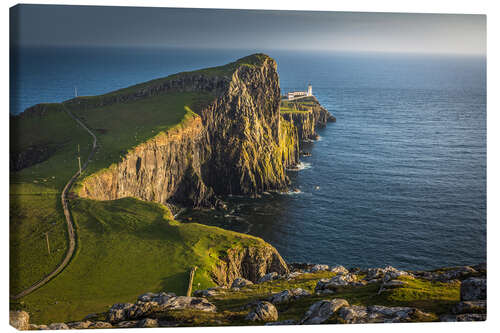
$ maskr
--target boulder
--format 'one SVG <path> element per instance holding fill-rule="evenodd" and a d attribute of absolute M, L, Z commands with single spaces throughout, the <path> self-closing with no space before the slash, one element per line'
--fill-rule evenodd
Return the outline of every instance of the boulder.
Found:
<path fill-rule="evenodd" d="M 275 306 L 271 303 L 264 301 L 258 303 L 254 310 L 250 311 L 245 320 L 256 321 L 262 321 L 266 322 L 277 321 L 278 317 L 278 312 Z"/>
<path fill-rule="evenodd" d="M 344 299 L 333 299 L 331 300 L 325 300 L 319 301 L 311 305 L 300 322 L 300 324 L 320 324 L 326 321 L 332 317 L 339 309 L 349 306 L 349 303 Z"/>
<path fill-rule="evenodd" d="M 27 312 L 23 311 L 10 311 L 9 314 L 9 324 L 18 330 L 29 330 L 30 328 L 29 319 L 29 315 Z"/>
<path fill-rule="evenodd" d="M 329 266 L 328 265 L 320 264 L 315 264 L 309 271 L 312 273 L 320 271 L 327 271 L 329 270 Z"/>
<path fill-rule="evenodd" d="M 85 329 L 89 328 L 89 327 L 92 323 L 93 322 L 86 320 L 88 321 L 83 321 L 66 323 L 70 329 Z"/>
<path fill-rule="evenodd" d="M 486 300 L 486 278 L 469 278 L 461 282 L 460 295 L 462 301 Z"/>
<path fill-rule="evenodd" d="M 280 277 L 278 273 L 276 272 L 272 272 L 265 274 L 263 277 L 258 280 L 258 283 L 262 283 L 278 279 Z"/>
<path fill-rule="evenodd" d="M 157 319 L 146 318 L 141 320 L 140 320 L 137 325 L 137 327 L 142 328 L 150 328 L 159 327 L 159 325 Z"/>
<path fill-rule="evenodd" d="M 124 321 L 128 318 L 129 314 L 129 309 L 130 309 L 135 305 L 131 303 L 117 303 L 119 304 L 114 304 L 108 311 L 106 315 L 106 321 L 110 322 L 111 323 L 117 323 L 123 321 Z"/>
<path fill-rule="evenodd" d="M 268 299 L 270 303 L 276 304 L 280 304 L 287 303 L 305 296 L 309 296 L 311 294 L 308 292 L 300 288 L 296 288 L 294 289 L 281 291 L 281 292 L 274 294 Z"/>
<path fill-rule="evenodd" d="M 143 302 L 153 302 L 162 303 L 173 297 L 177 297 L 175 293 L 167 293 L 163 292 L 159 293 L 153 293 L 149 292 L 139 296 L 137 300 Z"/>
<path fill-rule="evenodd" d="M 402 276 L 410 277 L 414 276 L 410 273 L 403 271 L 398 270 L 392 266 L 388 266 L 384 268 L 371 268 L 367 270 L 367 273 L 365 278 L 363 278 L 367 281 L 374 279 L 382 279 L 382 281 L 386 282 L 392 280 L 392 279 L 396 279 Z"/>
<path fill-rule="evenodd" d="M 253 285 L 253 282 L 250 281 L 243 278 L 236 278 L 233 282 L 231 286 L 231 288 L 241 288 L 249 285 Z"/>
<path fill-rule="evenodd" d="M 486 313 L 486 301 L 484 300 L 478 300 L 474 301 L 463 301 L 458 303 L 453 307 L 452 312 L 455 314 L 479 313 Z"/>
<path fill-rule="evenodd" d="M 49 325 L 48 326 L 49 330 L 65 330 L 69 329 L 68 325 L 67 325 L 64 323 L 53 323 Z"/>
<path fill-rule="evenodd" d="M 339 286 L 343 286 L 354 285 L 354 284 L 357 280 L 357 276 L 353 274 L 349 273 L 348 274 L 342 275 L 337 275 L 333 277 L 330 279 L 321 279 L 317 284 L 315 288 L 315 291 L 325 290 L 326 289 L 333 290 L 335 291 Z"/>
<path fill-rule="evenodd" d="M 49 330 L 49 327 L 47 325 L 43 325 L 42 323 L 42 325 L 30 324 L 29 326 L 29 330 Z"/>
<path fill-rule="evenodd" d="M 330 269 L 330 271 L 339 274 L 344 275 L 349 273 L 349 269 L 348 271 L 344 266 L 335 266 Z"/>
<path fill-rule="evenodd" d="M 106 315 L 106 319 L 109 323 L 116 324 L 120 322 L 147 318 L 155 316 L 169 310 L 183 309 L 187 309 L 211 312 L 215 312 L 217 307 L 204 298 L 199 297 L 175 296 L 163 293 L 152 296 L 147 294 L 141 295 L 135 304 L 127 303 L 114 304 L 108 311 Z"/>
<path fill-rule="evenodd" d="M 341 308 L 338 313 L 339 318 L 345 323 L 351 324 L 356 323 L 392 323 L 412 321 L 414 318 L 431 317 L 430 315 L 414 308 L 406 307 L 390 307 L 375 305 L 366 307 L 362 306 L 350 306 Z"/>

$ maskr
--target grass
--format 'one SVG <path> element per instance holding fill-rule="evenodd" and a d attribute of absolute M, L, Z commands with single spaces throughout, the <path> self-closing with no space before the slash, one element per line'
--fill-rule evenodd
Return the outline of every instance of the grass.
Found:
<path fill-rule="evenodd" d="M 87 314 L 104 311 L 113 303 L 134 301 L 138 295 L 147 292 L 171 291 L 181 295 L 185 295 L 188 283 L 189 271 L 192 266 L 198 266 L 193 285 L 202 288 L 213 286 L 210 273 L 220 253 L 230 248 L 246 246 L 262 246 L 266 244 L 261 239 L 195 223 L 181 224 L 173 220 L 167 208 L 159 204 L 146 202 L 131 198 L 126 198 L 113 201 L 97 201 L 81 199 L 72 201 L 72 211 L 78 230 L 78 249 L 73 261 L 64 271 L 48 284 L 23 299 L 23 305 L 29 312 L 34 323 L 45 323 L 76 320 L 82 320 Z"/>
<path fill-rule="evenodd" d="M 10 232 L 10 293 L 16 294 L 35 283 L 53 270 L 62 260 L 67 250 L 67 231 L 65 219 L 61 213 L 61 205 L 57 191 L 48 189 L 43 186 L 33 184 L 11 185 L 10 219 L 11 223 Z M 48 253 L 45 233 L 48 233 L 51 253 Z"/>
<path fill-rule="evenodd" d="M 290 101 L 286 99 L 282 99 L 280 103 L 280 113 L 310 113 L 313 106 L 317 104 L 314 99 L 310 97 L 306 97 L 301 99 Z"/>

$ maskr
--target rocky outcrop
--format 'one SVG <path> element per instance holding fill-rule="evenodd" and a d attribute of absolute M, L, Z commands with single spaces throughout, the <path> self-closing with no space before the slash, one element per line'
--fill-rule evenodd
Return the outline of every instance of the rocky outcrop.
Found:
<path fill-rule="evenodd" d="M 139 297 L 135 304 L 125 303 L 114 304 L 108 311 L 106 315 L 106 321 L 112 324 L 116 324 L 120 322 L 126 321 L 141 320 L 147 318 L 160 318 L 165 315 L 168 311 L 173 310 L 187 309 L 192 310 L 208 312 L 216 312 L 216 307 L 204 298 L 197 297 L 177 296 L 171 293 L 162 293 L 156 294 L 152 293 L 148 293 L 140 296 Z"/>
<path fill-rule="evenodd" d="M 432 316 L 415 308 L 405 307 L 389 307 L 377 305 L 374 305 L 366 307 L 353 305 L 344 307 L 339 310 L 338 313 L 339 322 L 348 324 L 369 323 L 394 323 L 418 321 L 422 321 L 433 320 Z"/>
<path fill-rule="evenodd" d="M 198 115 L 192 115 L 179 126 L 159 135 L 136 147 L 127 154 L 121 162 L 84 179 L 80 191 L 80 196 L 101 200 L 109 200 L 132 196 L 145 200 L 164 203 L 170 202 L 187 206 L 214 206 L 217 195 L 233 194 L 254 195 L 263 191 L 285 189 L 289 183 L 285 173 L 286 166 L 298 163 L 298 150 L 297 130 L 289 123 L 280 119 L 279 109 L 280 91 L 275 61 L 264 55 L 255 55 L 243 59 L 233 64 L 234 70 L 230 76 L 219 77 L 205 76 L 197 72 L 181 74 L 174 84 L 167 80 L 157 86 L 123 97 L 101 97 L 101 103 L 121 102 L 170 91 L 211 91 L 215 99 L 197 111 Z M 88 102 L 75 100 L 69 104 L 84 103 Z M 251 58 L 252 65 L 247 64 Z"/>
<path fill-rule="evenodd" d="M 290 302 L 306 296 L 310 296 L 311 294 L 305 290 L 301 288 L 296 288 L 294 289 L 284 290 L 278 293 L 274 294 L 268 299 L 271 303 L 275 304 L 279 304 L 288 303 Z"/>
<path fill-rule="evenodd" d="M 254 309 L 250 311 L 245 320 L 255 321 L 272 322 L 278 320 L 278 312 L 275 306 L 269 302 L 263 301 L 258 303 Z"/>
<path fill-rule="evenodd" d="M 268 244 L 258 247 L 235 248 L 227 250 L 225 256 L 221 257 L 214 270 L 212 275 L 215 282 L 219 285 L 231 286 L 236 278 L 243 278 L 251 281 L 255 283 L 257 282 L 268 273 L 275 272 L 281 275 L 289 274 L 287 265 L 275 248 Z"/>
<path fill-rule="evenodd" d="M 300 324 L 306 324 L 304 325 L 315 324 L 320 324 L 325 322 L 331 318 L 339 309 L 349 306 L 349 303 L 344 299 L 334 299 L 330 300 L 325 300 L 319 301 L 311 305 L 300 322 Z"/>
<path fill-rule="evenodd" d="M 29 319 L 29 315 L 27 312 L 23 311 L 10 311 L 9 314 L 9 324 L 18 330 L 29 330 L 30 328 Z"/>

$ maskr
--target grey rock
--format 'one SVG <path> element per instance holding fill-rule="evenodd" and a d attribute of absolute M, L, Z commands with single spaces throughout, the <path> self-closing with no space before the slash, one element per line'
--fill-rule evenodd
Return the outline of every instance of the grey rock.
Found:
<path fill-rule="evenodd" d="M 110 322 L 111 323 L 117 323 L 123 321 L 125 321 L 128 317 L 129 308 L 130 310 L 134 305 L 130 303 L 117 303 L 119 304 L 114 304 L 108 311 L 106 315 L 106 321 Z"/>
<path fill-rule="evenodd" d="M 336 288 L 340 286 L 344 286 L 353 285 L 356 281 L 357 283 L 357 278 L 355 274 L 347 273 L 349 274 L 341 275 L 337 275 L 333 277 L 330 279 L 321 279 L 317 284 L 315 288 L 315 291 L 323 290 L 328 289 L 332 290 L 336 290 Z"/>
<path fill-rule="evenodd" d="M 49 327 L 47 325 L 43 325 L 42 323 L 42 325 L 30 324 L 29 326 L 29 330 L 49 330 Z"/>
<path fill-rule="evenodd" d="M 375 305 L 366 307 L 362 306 L 356 306 L 344 307 L 340 309 L 338 315 L 344 322 L 349 324 L 358 323 L 387 323 L 406 322 L 412 320 L 414 315 L 418 315 L 420 319 L 423 316 L 429 316 L 429 314 L 424 313 L 415 308 L 405 307 L 390 307 Z"/>
<path fill-rule="evenodd" d="M 89 327 L 92 323 L 91 321 L 81 321 L 77 322 L 74 322 L 66 323 L 70 329 L 85 329 Z"/>
<path fill-rule="evenodd" d="M 145 302 L 153 302 L 162 303 L 168 300 L 169 298 L 176 297 L 176 293 L 167 293 L 163 292 L 159 293 L 154 293 L 148 292 L 148 293 L 141 295 L 138 297 L 138 301 Z"/>
<path fill-rule="evenodd" d="M 253 282 L 250 281 L 243 278 L 236 278 L 233 282 L 231 286 L 231 288 L 241 288 L 249 285 L 253 285 Z"/>
<path fill-rule="evenodd" d="M 53 323 L 47 326 L 51 330 L 65 330 L 69 329 L 68 325 L 67 325 L 64 323 Z"/>
<path fill-rule="evenodd" d="M 463 301 L 458 303 L 453 307 L 452 312 L 455 314 L 479 313 L 486 313 L 486 301 L 484 300 L 478 300 L 474 301 Z"/>
<path fill-rule="evenodd" d="M 487 289 L 486 279 L 482 278 L 469 278 L 461 282 L 460 295 L 462 301 L 485 300 L 486 298 L 486 287 Z"/>
<path fill-rule="evenodd" d="M 405 271 L 401 271 L 391 266 L 387 266 L 384 268 L 371 268 L 367 270 L 367 274 L 366 275 L 365 280 L 380 279 L 385 282 L 389 281 L 393 279 L 396 279 L 402 276 L 413 277 L 413 275 L 412 274 Z"/>
<path fill-rule="evenodd" d="M 29 315 L 27 312 L 23 311 L 9 311 L 9 324 L 18 330 L 28 330 L 30 329 L 29 320 Z"/>
<path fill-rule="evenodd" d="M 278 312 L 275 306 L 271 303 L 264 301 L 258 303 L 254 310 L 250 311 L 245 320 L 256 321 L 262 321 L 269 322 L 278 320 Z"/>
<path fill-rule="evenodd" d="M 319 301 L 311 305 L 300 322 L 300 324 L 320 324 L 326 321 L 332 317 L 341 308 L 349 306 L 349 303 L 344 299 L 333 299 L 331 300 L 325 300 Z"/>
<path fill-rule="evenodd" d="M 217 307 L 204 298 L 197 297 L 177 296 L 173 296 L 163 293 L 161 294 L 154 295 L 146 294 L 142 295 L 135 304 L 127 303 L 114 304 L 108 311 L 106 315 L 106 320 L 110 323 L 115 324 L 120 322 L 147 318 L 164 312 L 169 310 L 182 309 L 189 309 L 210 312 L 215 312 Z M 141 301 L 141 299 L 147 300 L 149 301 Z"/>
<path fill-rule="evenodd" d="M 328 265 L 320 264 L 315 264 L 310 270 L 311 274 L 312 273 L 320 271 L 327 271 L 329 270 L 329 266 Z"/>
<path fill-rule="evenodd" d="M 349 273 L 349 269 L 348 271 L 344 266 L 335 266 L 330 269 L 330 271 L 335 273 L 344 275 Z"/>
<path fill-rule="evenodd" d="M 368 315 L 367 308 L 362 306 L 358 306 L 352 305 L 354 306 L 347 306 L 340 309 L 338 314 L 340 318 L 344 320 L 345 322 L 349 324 L 354 323 L 361 323 L 366 322 L 365 320 L 367 319 Z"/>
<path fill-rule="evenodd" d="M 263 277 L 258 280 L 258 283 L 262 283 L 278 279 L 280 277 L 278 273 L 276 272 L 272 272 L 265 274 Z"/>
<path fill-rule="evenodd" d="M 159 327 L 159 323 L 158 323 L 157 319 L 146 318 L 141 320 L 140 320 L 137 325 L 137 327 L 142 328 L 150 328 Z"/>
<path fill-rule="evenodd" d="M 268 299 L 270 303 L 276 304 L 280 304 L 287 303 L 294 300 L 298 299 L 302 297 L 312 295 L 308 292 L 300 288 L 296 288 L 294 289 L 281 291 L 281 292 L 274 294 Z"/>

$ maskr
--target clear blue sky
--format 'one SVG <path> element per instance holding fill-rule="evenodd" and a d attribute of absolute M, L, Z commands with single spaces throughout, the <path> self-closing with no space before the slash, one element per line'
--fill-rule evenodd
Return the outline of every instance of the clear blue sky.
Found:
<path fill-rule="evenodd" d="M 405 14 L 329 12 L 284 11 L 226 10 L 124 7 L 31 5 L 21 5 L 11 8 L 11 41 L 17 44 L 29 46 L 120 46 L 205 48 L 280 49 L 428 53 L 486 54 L 486 15 Z"/>

